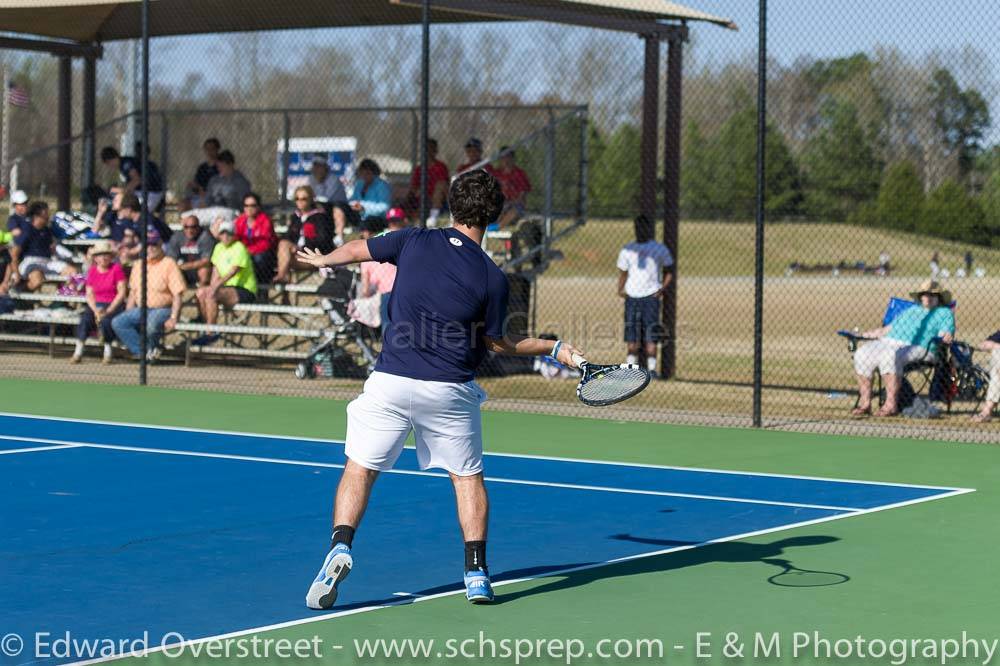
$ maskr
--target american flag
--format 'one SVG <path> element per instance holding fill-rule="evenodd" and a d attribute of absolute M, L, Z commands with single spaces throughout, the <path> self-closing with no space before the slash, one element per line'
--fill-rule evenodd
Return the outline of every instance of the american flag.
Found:
<path fill-rule="evenodd" d="M 30 96 L 27 90 L 19 86 L 16 83 L 10 82 L 7 92 L 7 103 L 13 106 L 24 107 L 30 106 Z"/>

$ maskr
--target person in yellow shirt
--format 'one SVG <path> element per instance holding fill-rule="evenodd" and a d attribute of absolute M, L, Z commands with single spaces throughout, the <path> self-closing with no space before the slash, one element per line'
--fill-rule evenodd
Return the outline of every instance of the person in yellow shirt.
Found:
<path fill-rule="evenodd" d="M 210 285 L 199 289 L 197 295 L 201 314 L 206 324 L 216 324 L 220 305 L 230 308 L 239 303 L 252 303 L 256 300 L 257 282 L 251 257 L 245 245 L 236 239 L 233 222 L 224 221 L 218 227 L 218 242 L 214 248 L 211 260 L 213 271 Z M 218 339 L 218 335 L 208 335 L 193 341 L 197 345 L 210 344 Z"/>
<path fill-rule="evenodd" d="M 0 295 L 8 293 L 12 262 L 8 251 L 8 247 L 13 244 L 14 235 L 10 232 L 0 228 Z"/>

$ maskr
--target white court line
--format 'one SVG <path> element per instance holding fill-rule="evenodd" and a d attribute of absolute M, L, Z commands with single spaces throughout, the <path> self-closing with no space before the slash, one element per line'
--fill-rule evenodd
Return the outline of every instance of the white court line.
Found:
<path fill-rule="evenodd" d="M 494 582 L 494 588 L 574 573 L 606 566 L 695 549 L 707 546 L 815 525 L 843 519 L 970 493 L 976 491 L 969 489 L 957 489 L 949 493 L 909 500 L 893 504 L 836 515 L 738 534 L 696 544 L 685 545 L 603 561 L 596 563 L 538 574 L 521 578 Z M 222 641 L 252 634 L 309 624 L 411 603 L 422 603 L 433 599 L 464 594 L 464 590 L 456 580 L 457 589 L 440 593 L 343 611 L 323 614 L 186 641 L 164 647 L 154 647 L 144 652 L 135 652 L 74 662 L 67 666 L 83 666 L 160 652 L 167 648 L 180 650 L 182 646 L 191 646 L 212 641 Z"/>
<path fill-rule="evenodd" d="M 708 495 L 564 483 L 526 480 L 485 476 L 485 480 L 493 483 L 497 483 L 628 494 L 673 497 L 711 501 L 777 506 L 795 508 L 854 512 L 862 510 L 856 507 L 837 506 Z M 242 455 L 116 445 L 77 442 L 73 442 L 77 447 L 144 453 L 242 461 L 321 468 L 343 469 L 344 465 L 340 464 Z M 449 478 L 446 473 L 411 470 L 391 469 L 383 473 L 428 477 Z M 5 435 L 0 436 L 0 440 L 28 441 L 39 443 L 49 443 L 53 440 Z"/>
<path fill-rule="evenodd" d="M 26 453 L 40 451 L 46 451 L 66 449 L 79 448 L 81 444 L 64 443 L 54 446 L 47 446 L 13 449 L 0 450 L 0 455 Z"/>
<path fill-rule="evenodd" d="M 626 467 L 699 472 L 734 475 L 818 481 L 834 483 L 873 485 L 947 491 L 956 489 L 950 486 L 940 486 L 815 476 L 717 469 L 711 468 L 689 467 L 566 457 L 494 452 L 484 452 L 484 456 L 489 456 L 603 465 Z M 344 445 L 342 440 L 250 433 L 246 432 L 154 425 L 63 417 L 39 416 L 18 413 L 0 412 L 0 417 L 6 417 L 63 422 L 130 427 L 156 430 L 239 436 L 243 437 L 307 442 L 312 443 Z M 962 490 L 974 491 L 976 489 L 958 488 Z M 668 426 L 673 424 L 651 424 Z M 404 448 L 414 449 L 413 445 Z"/>

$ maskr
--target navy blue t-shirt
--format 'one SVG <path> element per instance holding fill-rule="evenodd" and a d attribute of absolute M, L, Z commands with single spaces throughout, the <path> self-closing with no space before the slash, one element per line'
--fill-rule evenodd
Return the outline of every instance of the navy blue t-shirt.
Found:
<path fill-rule="evenodd" d="M 29 218 L 13 213 L 8 217 L 7 228 L 8 231 L 13 231 L 18 228 L 23 233 L 31 226 L 31 222 Z"/>
<path fill-rule="evenodd" d="M 54 240 L 53 233 L 51 227 L 45 227 L 41 229 L 30 226 L 15 239 L 15 244 L 21 249 L 21 257 L 44 257 L 51 258 L 53 252 L 52 247 Z"/>
<path fill-rule="evenodd" d="M 146 163 L 148 168 L 147 185 L 150 192 L 160 192 L 164 190 L 162 177 L 158 166 L 150 160 Z M 140 160 L 133 156 L 123 156 L 121 159 L 120 169 L 123 179 L 126 183 L 129 181 L 131 169 L 135 169 L 141 177 L 142 173 Z"/>
<path fill-rule="evenodd" d="M 484 337 L 503 338 L 509 288 L 505 274 L 475 243 L 455 229 L 432 229 L 408 228 L 369 239 L 366 244 L 374 261 L 393 263 L 398 269 L 388 306 L 389 320 L 384 333 L 382 350 L 376 365 L 377 371 L 423 380 L 462 383 L 474 379 L 475 371 L 487 353 Z"/>

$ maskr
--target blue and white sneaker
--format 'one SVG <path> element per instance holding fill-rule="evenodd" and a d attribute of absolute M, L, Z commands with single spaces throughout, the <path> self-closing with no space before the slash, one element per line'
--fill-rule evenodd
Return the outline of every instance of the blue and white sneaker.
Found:
<path fill-rule="evenodd" d="M 330 608 L 335 604 L 338 593 L 337 588 L 340 583 L 351 571 L 353 563 L 350 547 L 343 543 L 338 543 L 329 552 L 317 576 L 311 585 L 306 597 L 306 603 L 309 608 L 319 610 L 325 610 Z"/>
<path fill-rule="evenodd" d="M 466 587 L 466 596 L 469 601 L 473 603 L 491 603 L 494 599 L 494 594 L 490 579 L 488 572 L 482 569 L 464 572 L 464 580 Z"/>

